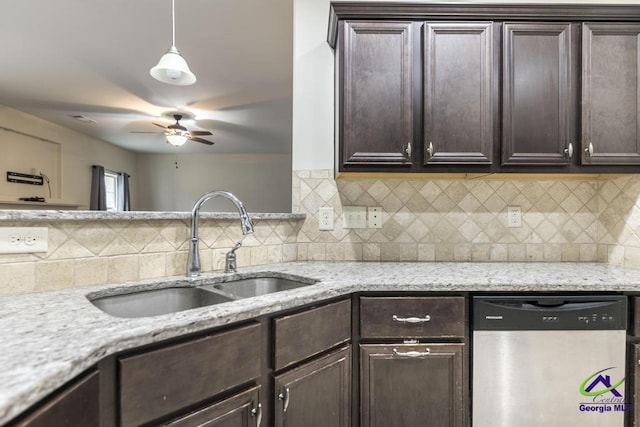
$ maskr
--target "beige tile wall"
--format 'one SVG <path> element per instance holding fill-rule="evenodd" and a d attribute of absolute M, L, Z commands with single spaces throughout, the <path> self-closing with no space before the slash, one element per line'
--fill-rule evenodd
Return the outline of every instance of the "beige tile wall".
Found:
<path fill-rule="evenodd" d="M 0 295 L 8 295 L 108 283 L 116 283 L 184 274 L 186 268 L 189 234 L 189 222 L 179 220 L 85 221 L 28 222 L 3 222 L 2 226 L 47 226 L 49 231 L 49 251 L 41 254 L 0 255 Z M 259 265 L 293 260 L 297 258 L 296 236 L 301 225 L 300 221 L 272 220 L 255 220 L 255 233 L 244 238 L 242 247 L 237 253 L 239 266 Z M 201 219 L 199 223 L 200 252 L 203 271 L 223 270 L 224 266 L 224 255 L 242 236 L 238 221 Z"/>
<path fill-rule="evenodd" d="M 603 243 L 598 218 L 607 215 L 601 211 L 602 191 L 613 185 L 620 194 L 618 181 L 581 180 L 445 179 L 333 179 L 333 170 L 294 171 L 293 184 L 294 212 L 306 213 L 308 217 L 298 236 L 298 260 L 426 261 L 607 261 L 609 247 Z M 379 229 L 343 229 L 343 206 L 380 206 L 383 210 L 383 227 Z M 331 206 L 335 212 L 335 229 L 331 231 L 318 231 L 318 207 Z M 522 228 L 506 227 L 506 206 L 520 206 L 522 211 Z"/>
<path fill-rule="evenodd" d="M 293 178 L 293 211 L 307 214 L 307 221 L 256 220 L 255 234 L 245 237 L 243 248 L 238 251 L 239 267 L 296 260 L 433 261 L 566 261 L 605 262 L 640 267 L 640 175 L 603 180 L 407 179 L 334 179 L 332 170 L 294 171 Z M 7 295 L 100 284 L 115 283 L 183 274 L 186 266 L 189 221 L 172 220 L 126 221 L 85 221 L 27 222 L 3 222 L 2 226 L 47 226 L 49 230 L 49 252 L 41 254 L 0 255 L 0 295 Z M 200 225 L 202 271 L 222 270 L 224 266 L 224 255 L 242 236 L 237 221 L 201 220 Z M 383 227 L 379 229 L 343 229 L 343 206 L 379 206 L 383 208 Z M 318 207 L 333 206 L 336 215 L 334 231 L 318 231 Z M 521 206 L 522 228 L 506 228 L 506 206 Z"/>

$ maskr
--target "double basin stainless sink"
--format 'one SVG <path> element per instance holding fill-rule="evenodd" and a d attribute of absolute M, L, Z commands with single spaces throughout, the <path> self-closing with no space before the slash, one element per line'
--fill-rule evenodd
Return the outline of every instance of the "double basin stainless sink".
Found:
<path fill-rule="evenodd" d="M 171 313 L 233 301 L 239 299 L 246 298 L 299 288 L 313 284 L 315 281 L 304 278 L 293 279 L 289 278 L 260 276 L 239 279 L 225 282 L 206 284 L 196 287 L 169 287 L 100 297 L 93 299 L 89 296 L 90 302 L 106 313 L 116 317 L 130 318 L 147 317 Z"/>

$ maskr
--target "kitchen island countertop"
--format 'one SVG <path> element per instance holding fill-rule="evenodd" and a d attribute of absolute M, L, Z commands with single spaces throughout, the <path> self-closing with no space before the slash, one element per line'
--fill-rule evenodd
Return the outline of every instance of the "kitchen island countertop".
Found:
<path fill-rule="evenodd" d="M 123 284 L 113 284 L 0 298 L 0 426 L 5 423 L 105 357 L 121 351 L 164 340 L 356 292 L 386 291 L 405 292 L 615 292 L 640 293 L 640 269 L 589 263 L 491 263 L 293 262 L 241 269 L 237 274 L 209 273 L 194 281 L 183 277 L 166 278 Z M 284 276 L 300 276 L 318 281 L 315 285 L 206 307 L 153 317 L 126 319 L 107 315 L 91 304 L 87 297 L 95 298 L 128 290 L 137 290 L 171 286 L 195 286 L 214 281 L 227 281 L 261 273 Z"/>

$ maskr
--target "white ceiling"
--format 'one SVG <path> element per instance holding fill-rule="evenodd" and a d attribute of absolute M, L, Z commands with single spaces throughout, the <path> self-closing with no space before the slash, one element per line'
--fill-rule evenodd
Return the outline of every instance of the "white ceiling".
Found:
<path fill-rule="evenodd" d="M 174 122 L 161 115 L 169 111 L 186 111 L 196 116 L 194 120 L 180 121 L 190 130 L 210 130 L 214 135 L 205 138 L 216 142 L 212 147 L 190 141 L 178 149 L 183 152 L 258 153 L 287 153 L 291 152 L 292 92 L 292 0 L 176 0 L 176 45 L 198 79 L 195 85 L 183 87 L 164 84 L 152 79 L 148 72 L 171 45 L 171 0 L 20 0 L 3 9 L 0 30 L 0 103 L 83 133 L 138 152 L 177 152 L 176 148 L 166 144 L 162 133 L 135 134 L 130 131 L 162 131 L 151 122 L 168 125 Z M 79 114 L 94 120 L 96 124 L 85 124 L 69 116 Z"/>

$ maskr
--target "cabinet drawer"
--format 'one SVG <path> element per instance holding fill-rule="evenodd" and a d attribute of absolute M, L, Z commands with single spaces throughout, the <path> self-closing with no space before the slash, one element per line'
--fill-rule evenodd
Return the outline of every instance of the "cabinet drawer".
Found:
<path fill-rule="evenodd" d="M 277 370 L 335 346 L 349 340 L 351 336 L 351 300 L 346 300 L 274 319 L 275 351 L 274 368 Z"/>
<path fill-rule="evenodd" d="M 366 338 L 392 338 L 457 337 L 462 338 L 465 334 L 465 301 L 463 297 L 360 297 L 360 321 L 361 337 Z"/>
<path fill-rule="evenodd" d="M 253 380 L 260 376 L 260 355 L 261 329 L 259 324 L 253 324 L 144 353 L 119 359 L 121 422 L 122 426 L 140 425 L 194 404 L 231 388 Z"/>

